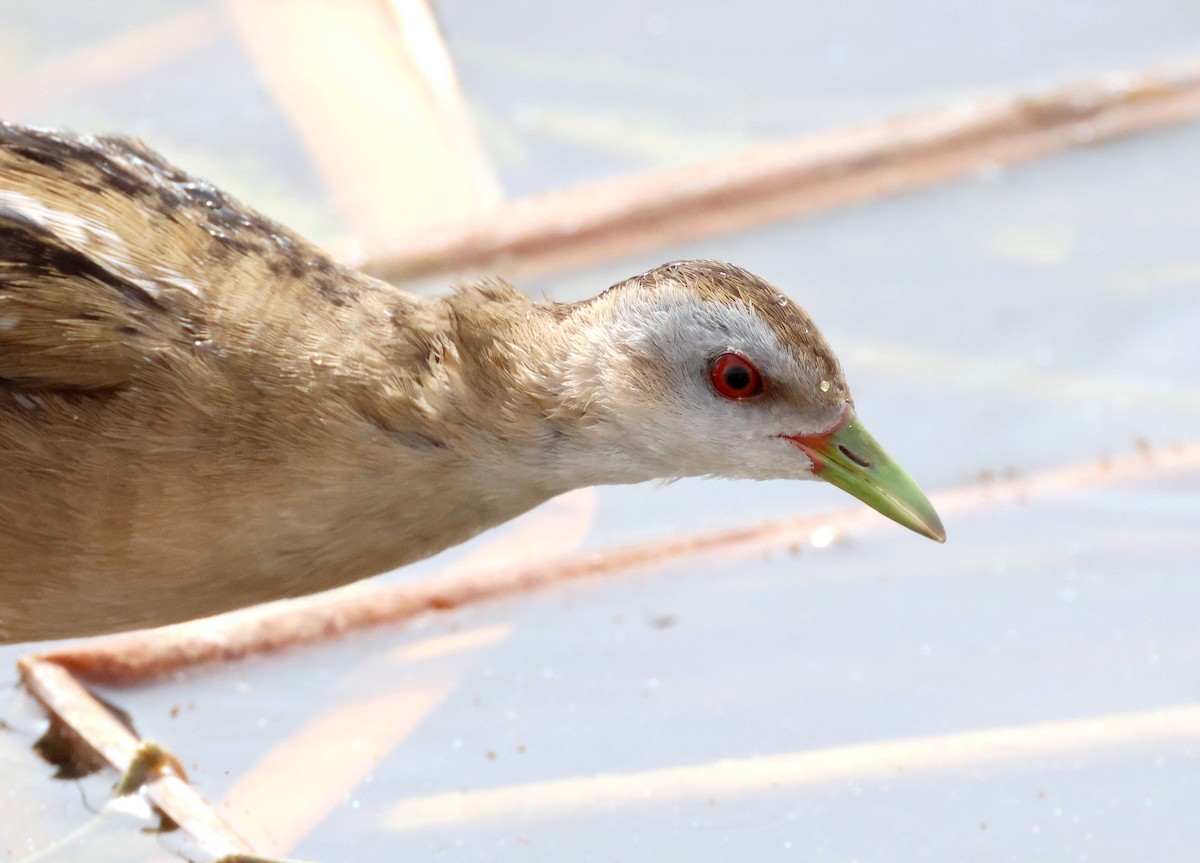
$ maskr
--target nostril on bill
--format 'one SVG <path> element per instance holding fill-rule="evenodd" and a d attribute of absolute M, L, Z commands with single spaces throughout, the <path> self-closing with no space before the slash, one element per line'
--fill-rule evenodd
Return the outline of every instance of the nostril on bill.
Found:
<path fill-rule="evenodd" d="M 838 448 L 844 456 L 860 466 L 869 469 L 872 465 L 870 461 L 857 454 L 844 445 L 839 444 Z"/>

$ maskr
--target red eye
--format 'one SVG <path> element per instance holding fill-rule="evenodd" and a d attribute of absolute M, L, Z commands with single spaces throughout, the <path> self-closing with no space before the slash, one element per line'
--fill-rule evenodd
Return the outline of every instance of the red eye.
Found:
<path fill-rule="evenodd" d="M 726 352 L 713 361 L 710 374 L 712 385 L 718 394 L 728 399 L 737 400 L 749 398 L 759 395 L 763 392 L 763 383 L 760 371 L 744 356 L 735 352 Z"/>

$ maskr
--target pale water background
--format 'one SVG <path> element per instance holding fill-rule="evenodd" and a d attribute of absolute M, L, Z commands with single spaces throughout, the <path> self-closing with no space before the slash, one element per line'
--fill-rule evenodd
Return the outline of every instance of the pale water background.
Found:
<path fill-rule="evenodd" d="M 430 618 L 284 656 L 246 662 L 110 697 L 133 714 L 140 730 L 179 751 L 203 795 L 217 800 L 268 753 L 343 705 L 402 706 L 410 693 L 420 716 L 293 852 L 304 859 L 371 861 L 1192 861 L 1200 854 L 1200 736 L 737 794 L 701 791 L 618 804 L 530 806 L 451 823 L 402 820 L 401 801 L 451 792 L 527 785 L 909 738 L 1194 705 L 1200 702 L 1200 477 L 1131 483 L 948 519 L 945 547 L 892 527 L 823 549 L 562 588 Z M 730 260 L 766 276 L 807 307 L 843 359 L 863 421 L 928 490 L 1100 458 L 1200 437 L 1200 125 L 1192 124 L 891 199 L 528 283 L 531 293 L 578 299 L 665 259 L 698 256 Z M 974 93 L 1035 86 L 1200 50 L 1200 6 L 1176 2 L 856 3 L 617 3 L 594 7 L 539 1 L 514 4 L 439 2 L 438 13 L 484 142 L 510 195 L 734 151 L 747 144 L 941 104 Z M 28 123 L 131 132 L 318 240 L 341 238 L 346 224 L 214 3 L 0 2 L 0 113 Z M 596 547 L 848 504 L 835 489 L 814 485 L 686 481 L 666 487 L 601 488 L 583 544 Z M 219 31 L 206 47 L 129 81 L 37 99 L 27 71 L 168 13 L 210 7 Z M 12 861 L 90 818 L 75 783 L 55 783 L 28 750 L 36 720 L 12 708 L 15 731 L 0 734 L 0 861 Z M 57 860 L 165 859 L 134 822 L 113 821 Z M 433 656 L 414 647 L 440 635 L 481 632 L 475 647 Z M 490 536 L 391 577 L 416 578 L 497 540 Z M 82 786 L 93 808 L 103 803 L 107 777 Z M 0 669 L 12 669 L 19 649 L 0 649 Z"/>

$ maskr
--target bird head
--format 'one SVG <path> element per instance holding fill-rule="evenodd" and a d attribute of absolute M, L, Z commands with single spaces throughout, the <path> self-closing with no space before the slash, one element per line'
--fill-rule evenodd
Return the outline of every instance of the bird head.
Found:
<path fill-rule="evenodd" d="M 810 318 L 794 301 L 755 275 L 731 265 L 707 261 L 672 262 L 621 283 L 573 310 L 570 345 L 562 372 L 566 401 L 585 432 L 591 459 L 617 481 L 695 476 L 765 479 L 821 479 L 839 487 L 900 524 L 942 542 L 945 532 L 935 511 L 921 490 L 865 430 L 857 417 L 841 366 Z"/>

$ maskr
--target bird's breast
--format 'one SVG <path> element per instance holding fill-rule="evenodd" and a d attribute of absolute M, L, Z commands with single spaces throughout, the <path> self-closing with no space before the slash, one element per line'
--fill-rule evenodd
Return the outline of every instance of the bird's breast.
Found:
<path fill-rule="evenodd" d="M 78 402 L 45 394 L 15 398 L 9 392 L 0 408 L 0 526 L 0 642 L 70 637 L 177 622 L 261 602 L 311 593 L 374 575 L 436 553 L 541 502 L 547 495 L 508 482 L 506 495 L 494 494 L 495 475 L 450 448 L 385 432 L 350 412 L 296 405 L 293 413 L 275 405 L 268 418 L 253 416 L 253 406 L 215 408 L 212 400 L 196 399 L 208 408 L 179 409 L 185 400 L 171 399 L 172 408 L 148 398 L 141 404 Z"/>

